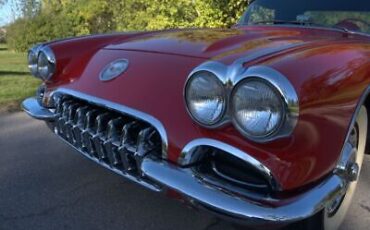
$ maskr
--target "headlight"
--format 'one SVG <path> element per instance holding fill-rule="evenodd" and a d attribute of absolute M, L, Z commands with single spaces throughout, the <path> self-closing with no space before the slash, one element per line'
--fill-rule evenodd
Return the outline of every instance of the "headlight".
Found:
<path fill-rule="evenodd" d="M 285 105 L 282 97 L 278 90 L 271 84 L 263 79 L 254 78 L 250 78 L 242 81 L 235 87 L 231 97 L 231 106 L 232 118 L 237 129 L 250 139 L 264 138 L 272 134 L 278 130 L 284 120 L 285 110 Z"/>
<path fill-rule="evenodd" d="M 37 76 L 37 66 L 38 58 L 39 46 L 36 46 L 32 48 L 28 51 L 28 66 L 30 71 L 32 75 Z"/>
<path fill-rule="evenodd" d="M 56 62 L 55 61 L 55 57 L 52 51 L 49 47 L 45 46 L 40 50 L 40 51 L 38 55 L 37 68 L 37 73 L 40 78 L 46 81 L 49 80 L 54 73 L 55 71 Z"/>
<path fill-rule="evenodd" d="M 205 126 L 213 126 L 220 122 L 225 114 L 226 106 L 226 95 L 224 87 L 222 83 L 213 73 L 206 71 L 200 71 L 193 74 L 188 80 L 185 89 L 185 98 L 188 111 L 195 121 Z"/>

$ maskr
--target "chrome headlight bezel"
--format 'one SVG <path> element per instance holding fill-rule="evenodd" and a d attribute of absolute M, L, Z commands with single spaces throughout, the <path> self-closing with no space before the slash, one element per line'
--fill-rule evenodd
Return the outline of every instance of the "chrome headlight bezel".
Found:
<path fill-rule="evenodd" d="M 291 82 L 281 73 L 271 67 L 259 65 L 246 68 L 242 59 L 241 59 L 228 66 L 216 61 L 212 61 L 206 62 L 195 68 L 189 76 L 186 82 L 184 92 L 186 92 L 186 86 L 191 76 L 198 71 L 208 71 L 215 74 L 215 75 L 223 84 L 225 89 L 227 101 L 225 112 L 222 119 L 215 124 L 209 125 L 200 124 L 190 113 L 186 104 L 186 108 L 194 121 L 204 127 L 214 129 L 232 123 L 235 128 L 247 139 L 258 143 L 264 143 L 290 136 L 294 130 L 298 121 L 299 113 L 299 101 L 298 96 Z M 282 117 L 280 123 L 273 131 L 261 136 L 253 136 L 244 131 L 234 120 L 231 106 L 233 93 L 239 84 L 250 79 L 257 79 L 269 85 L 280 98 L 282 105 Z M 184 93 L 185 103 L 186 103 L 186 93 Z"/>
<path fill-rule="evenodd" d="M 28 66 L 30 71 L 32 75 L 43 80 L 44 81 L 48 81 L 54 74 L 56 70 L 56 59 L 54 54 L 52 50 L 49 46 L 45 45 L 37 45 L 28 50 Z"/>
<path fill-rule="evenodd" d="M 225 115 L 227 111 L 228 98 L 223 82 L 219 78 L 217 73 L 209 71 L 203 70 L 198 70 L 190 74 L 186 82 L 184 89 L 184 97 L 185 101 L 186 109 L 191 118 L 198 124 L 207 128 L 216 128 L 220 126 L 225 120 Z M 219 111 L 216 117 L 212 120 L 206 121 L 206 119 L 203 119 L 196 113 L 200 111 L 194 111 L 191 104 L 189 92 L 191 89 L 193 81 L 198 81 L 201 77 L 205 80 L 205 78 L 209 78 L 207 79 L 214 82 L 211 83 L 218 88 L 220 95 L 217 96 L 221 98 L 221 107 L 222 105 L 221 111 Z"/>
<path fill-rule="evenodd" d="M 38 71 L 38 75 L 42 80 L 47 81 L 54 75 L 56 68 L 56 59 L 54 54 L 50 47 L 46 46 L 43 46 L 40 50 L 38 56 L 38 63 L 37 67 Z"/>
<path fill-rule="evenodd" d="M 277 88 L 268 81 L 264 79 L 256 77 L 247 77 L 239 82 L 234 88 L 231 94 L 230 101 L 230 111 L 232 122 L 235 128 L 244 136 L 251 140 L 256 141 L 267 139 L 277 133 L 284 123 L 287 112 L 283 97 Z M 243 127 L 242 120 L 241 122 L 237 115 L 238 112 L 236 106 L 237 94 L 243 89 L 241 88 L 249 85 L 253 85 L 253 83 L 265 87 L 265 91 L 269 91 L 272 97 L 268 100 L 273 101 L 275 99 L 274 106 L 278 108 L 276 113 L 278 113 L 278 119 L 275 123 L 272 128 L 263 133 L 257 134 L 257 129 L 251 130 L 247 130 L 247 128 Z M 255 121 L 262 120 L 264 118 L 259 117 L 254 117 Z M 267 104 L 269 102 L 263 102 L 269 99 L 264 97 L 265 100 L 261 102 Z M 257 105 L 259 98 L 253 98 L 258 101 L 253 102 Z M 248 121 L 253 123 L 253 118 Z M 251 97 L 246 100 L 253 100 Z M 266 113 L 270 113 L 267 109 Z"/>
<path fill-rule="evenodd" d="M 39 51 L 40 51 L 41 45 L 37 45 L 28 50 L 28 56 L 27 54 L 28 63 L 28 67 L 30 71 L 33 76 L 38 77 L 37 67 Z"/>

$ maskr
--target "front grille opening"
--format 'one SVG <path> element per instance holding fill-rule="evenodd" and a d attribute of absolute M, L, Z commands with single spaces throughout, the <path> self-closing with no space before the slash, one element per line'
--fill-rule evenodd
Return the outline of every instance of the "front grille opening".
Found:
<path fill-rule="evenodd" d="M 263 192 L 271 192 L 271 187 L 269 181 L 263 173 L 259 171 L 252 165 L 224 151 L 211 147 L 205 146 L 201 146 L 203 154 L 197 164 L 193 167 L 197 174 L 208 182 L 220 187 L 233 190 L 243 190 Z"/>
<path fill-rule="evenodd" d="M 121 112 L 67 95 L 63 95 L 57 100 L 56 111 L 57 117 L 55 127 L 55 132 L 61 137 L 86 155 L 110 167 L 135 176 L 140 176 L 138 164 L 140 164 L 140 159 L 148 154 L 161 158 L 162 150 L 162 140 L 158 131 L 150 124 L 137 118 Z"/>

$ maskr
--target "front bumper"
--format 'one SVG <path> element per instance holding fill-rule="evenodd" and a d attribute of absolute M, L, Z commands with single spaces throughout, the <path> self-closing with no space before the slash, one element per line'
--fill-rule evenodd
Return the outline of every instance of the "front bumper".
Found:
<path fill-rule="evenodd" d="M 142 173 L 137 177 L 133 177 L 128 174 L 116 169 L 105 163 L 94 158 L 72 145 L 71 146 L 88 158 L 126 178 L 138 183 L 154 191 L 159 192 L 169 189 L 174 190 L 183 195 L 185 199 L 195 206 L 200 207 L 226 219 L 254 228 L 279 227 L 311 217 L 322 210 L 330 206 L 337 197 L 342 196 L 345 192 L 345 182 L 340 176 L 333 174 L 329 176 L 319 184 L 302 193 L 279 199 L 275 198 L 253 199 L 244 195 L 229 192 L 211 185 L 195 174 L 191 168 L 181 167 L 162 159 L 152 155 L 146 155 L 140 160 L 139 171 Z M 41 106 L 35 98 L 30 98 L 25 100 L 22 104 L 23 109 L 32 117 L 46 121 L 52 126 L 56 116 L 54 110 L 50 110 Z"/>

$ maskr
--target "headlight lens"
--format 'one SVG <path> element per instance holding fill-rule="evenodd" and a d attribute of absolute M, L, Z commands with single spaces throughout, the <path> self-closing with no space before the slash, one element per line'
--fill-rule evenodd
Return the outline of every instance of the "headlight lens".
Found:
<path fill-rule="evenodd" d="M 50 48 L 45 47 L 39 52 L 37 64 L 37 68 L 38 76 L 44 80 L 49 80 L 54 73 L 55 69 L 55 58 Z"/>
<path fill-rule="evenodd" d="M 225 90 L 222 83 L 213 73 L 205 71 L 201 71 L 192 75 L 189 79 L 186 85 L 185 91 L 185 95 L 187 107 L 189 112 L 193 118 L 199 123 L 205 126 L 212 126 L 216 124 L 221 121 L 225 112 L 226 108 L 226 99 Z"/>
<path fill-rule="evenodd" d="M 262 138 L 270 135 L 276 131 L 280 126 L 282 124 L 285 112 L 283 99 L 277 89 L 269 83 L 261 79 L 252 78 L 240 82 L 233 91 L 231 107 L 234 124 L 241 132 L 251 139 Z"/>

